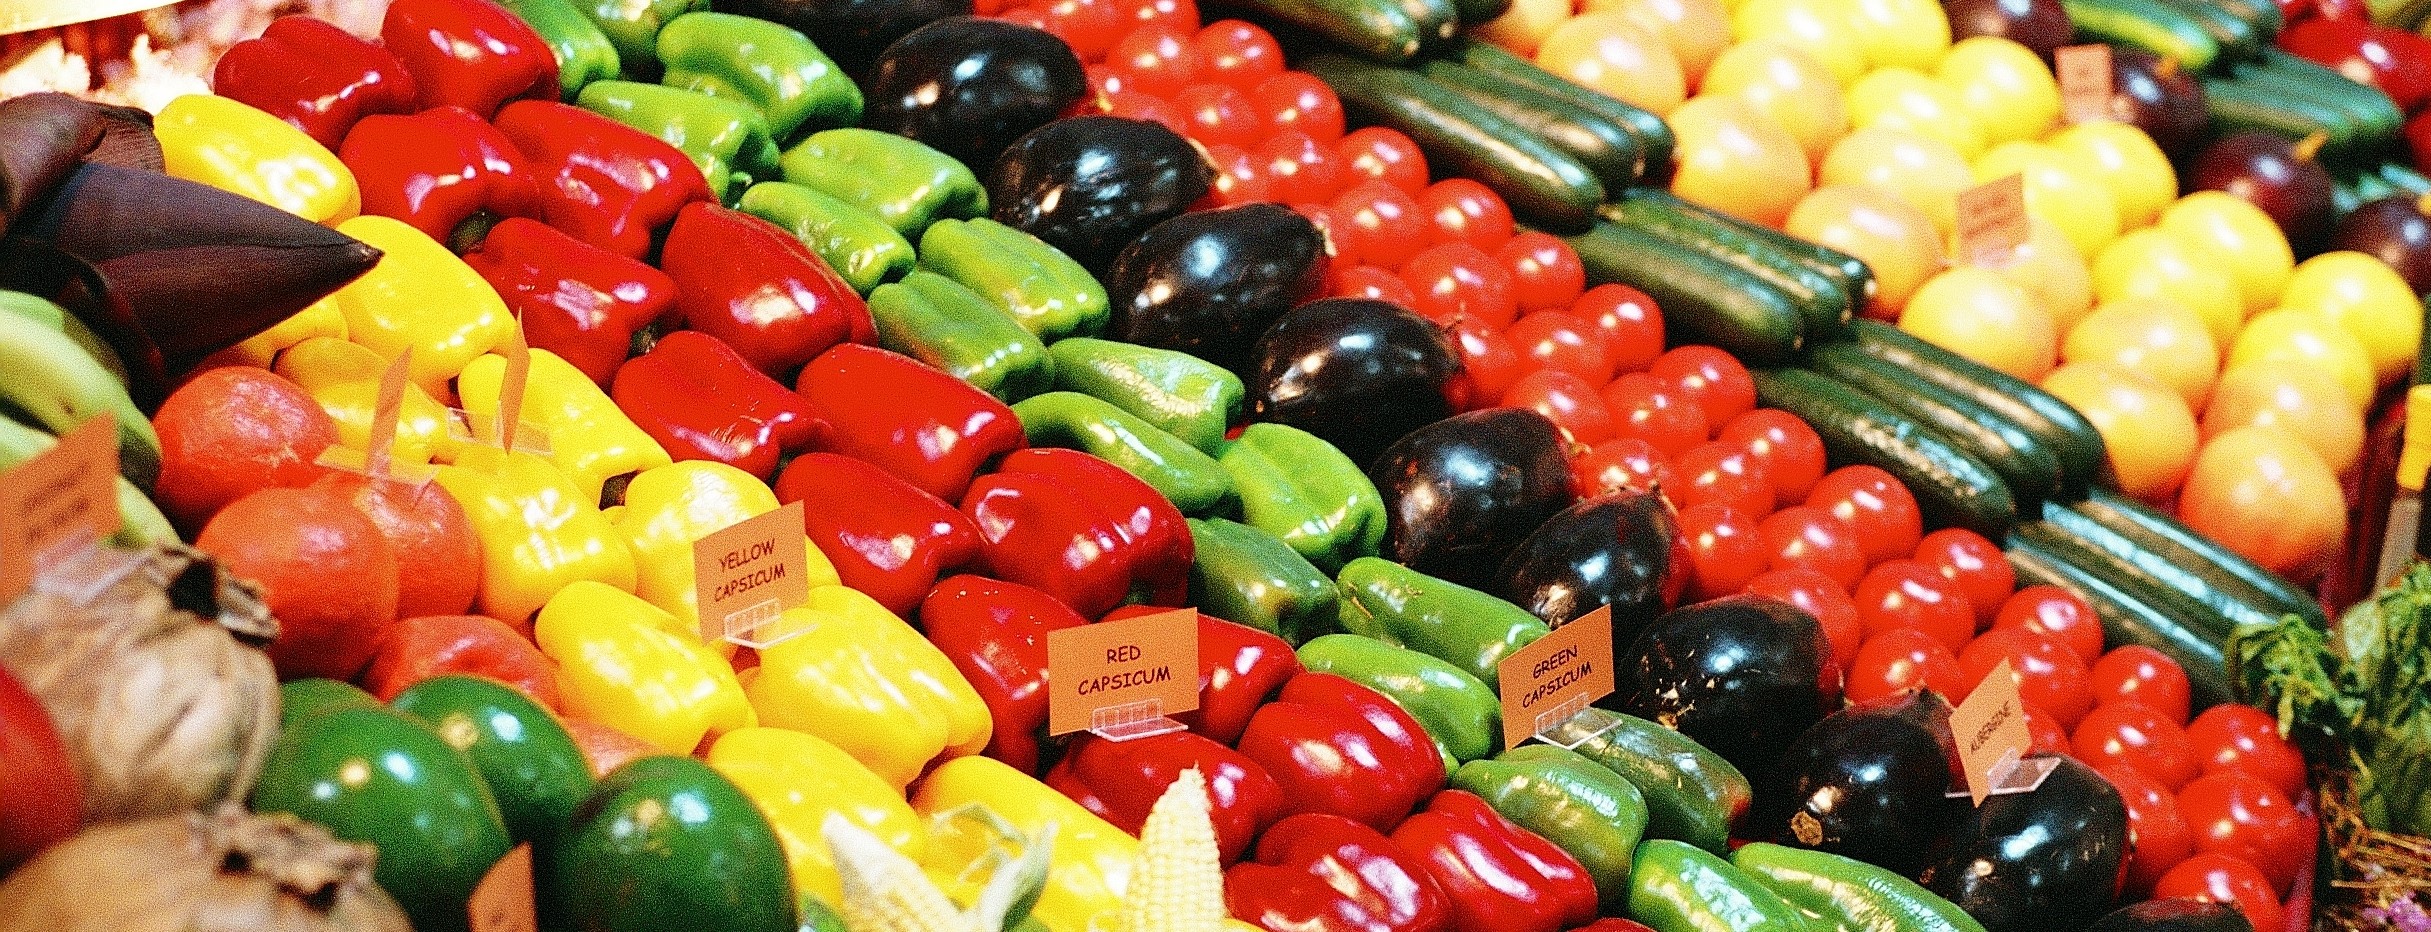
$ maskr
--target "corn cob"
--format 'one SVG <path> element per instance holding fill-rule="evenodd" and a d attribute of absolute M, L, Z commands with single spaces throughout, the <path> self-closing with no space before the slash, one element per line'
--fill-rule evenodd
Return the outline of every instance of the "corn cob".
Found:
<path fill-rule="evenodd" d="M 1124 903 L 1124 928 L 1129 932 L 1221 932 L 1226 918 L 1218 842 L 1211 821 L 1211 804 L 1202 774 L 1195 768 L 1183 772 L 1156 802 L 1140 833 L 1141 846 Z"/>
<path fill-rule="evenodd" d="M 971 917 L 960 910 L 912 861 L 839 814 L 830 814 L 822 826 L 823 836 L 833 852 L 842 887 L 837 912 L 849 932 L 976 932 Z"/>

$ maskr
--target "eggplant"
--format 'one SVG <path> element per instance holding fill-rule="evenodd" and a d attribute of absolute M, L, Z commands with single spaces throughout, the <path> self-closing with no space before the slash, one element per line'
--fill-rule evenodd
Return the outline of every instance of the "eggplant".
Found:
<path fill-rule="evenodd" d="M 1948 816 L 1944 795 L 1951 787 L 1957 754 L 1949 722 L 1951 707 L 1943 697 L 1929 691 L 1910 691 L 1856 704 L 1827 716 L 1796 739 L 1784 753 L 1770 781 L 1759 794 L 1747 834 L 1782 844 L 1830 852 L 1907 874 L 1922 866 L 1940 832 L 1937 823 Z"/>
<path fill-rule="evenodd" d="M 2060 0 L 1945 0 L 1943 6 L 1950 25 L 1953 41 L 1978 36 L 1992 36 L 2009 39 L 2029 48 L 2049 63 L 2056 49 L 2073 41 L 2073 26 Z"/>
<path fill-rule="evenodd" d="M 1251 370 L 1257 338 L 1284 313 L 1320 292 L 1327 268 L 1325 238 L 1303 215 L 1279 205 L 1260 203 L 1184 214 L 1160 223 L 1121 251 L 1104 279 L 1112 303 L 1111 339 L 1189 353 L 1246 376 Z"/>
<path fill-rule="evenodd" d="M 1060 249 L 1101 277 L 1119 251 L 1160 222 L 1178 215 L 1209 191 L 1214 171 L 1191 142 L 1158 122 L 1102 115 L 1089 115 L 1056 120 L 1023 135 L 997 157 L 987 184 L 993 219 L 1030 233 Z"/>
<path fill-rule="evenodd" d="M 1678 730 L 1731 762 L 1757 786 L 1766 784 L 1783 749 L 1826 714 L 1822 682 L 1829 651 L 1819 623 L 1792 604 L 1762 596 L 1733 595 L 1673 610 L 1651 622 L 1624 646 L 1616 628 L 1616 691 L 1597 704 Z"/>
<path fill-rule="evenodd" d="M 2210 124 L 2203 86 L 2178 64 L 2138 48 L 2112 47 L 2112 93 L 2107 107 L 2110 117 L 2142 128 L 2164 152 L 2177 156 L 2201 141 Z"/>
<path fill-rule="evenodd" d="M 2377 257 L 2397 272 L 2417 294 L 2431 292 L 2431 216 L 2426 215 L 2421 201 L 2411 196 L 2392 196 L 2374 200 L 2359 206 L 2339 222 L 2330 245 L 2331 249 L 2356 251 Z"/>
<path fill-rule="evenodd" d="M 2057 769 L 2033 792 L 1989 797 L 1979 808 L 1963 798 L 1944 803 L 1959 813 L 1938 855 L 1915 877 L 1923 886 L 1959 906 L 1991 932 L 2084 928 L 2109 911 L 2128 855 L 2126 809 L 2114 787 L 2091 768 L 2072 758 L 2059 758 Z"/>
<path fill-rule="evenodd" d="M 2183 897 L 2145 901 L 2124 907 L 2105 916 L 2087 928 L 2085 932 L 2254 932 L 2251 923 L 2239 909 L 2227 904 L 2200 901 Z"/>
<path fill-rule="evenodd" d="M 1403 434 L 1452 415 L 1451 384 L 1461 370 L 1457 354 L 1440 327 L 1392 303 L 1365 299 L 1335 298 L 1312 301 L 1288 312 L 1259 337 L 1247 383 L 1257 419 L 1295 426 L 1325 439 L 1363 468 Z"/>
<path fill-rule="evenodd" d="M 1669 601 L 1677 596 L 1672 550 L 1678 527 L 1669 508 L 1657 493 L 1630 490 L 1581 501 L 1546 521 L 1503 560 L 1497 594 L 1556 627 L 1608 605 L 1616 632 L 1626 628 L 1632 635 L 1671 607 Z"/>
<path fill-rule="evenodd" d="M 1051 121 L 1084 96 L 1085 78 L 1081 63 L 1065 41 L 1039 28 L 996 19 L 953 17 L 929 23 L 896 40 L 875 60 L 868 83 L 863 126 L 916 139 L 969 165 L 988 165 L 1016 139 Z"/>
<path fill-rule="evenodd" d="M 2217 140 L 2198 157 L 2188 185 L 2191 189 L 2223 191 L 2255 205 L 2278 224 L 2299 256 L 2308 256 L 2318 251 L 2331 232 L 2334 221 L 2334 181 L 2314 157 L 2318 142 L 2299 143 L 2265 132 L 2240 132 Z"/>
<path fill-rule="evenodd" d="M 859 80 L 866 76 L 882 51 L 901 37 L 930 22 L 947 17 L 974 14 L 974 0 L 712 0 L 712 9 L 781 23 L 807 35 L 847 73 Z"/>
<path fill-rule="evenodd" d="M 1369 466 L 1369 476 L 1383 496 L 1389 524 L 1381 555 L 1420 572 L 1475 588 L 1492 590 L 1497 570 L 1527 538 L 1574 501 L 1561 431 L 1546 417 L 1528 409 L 1496 408 L 1465 413 L 1418 428 L 1399 439 Z"/>

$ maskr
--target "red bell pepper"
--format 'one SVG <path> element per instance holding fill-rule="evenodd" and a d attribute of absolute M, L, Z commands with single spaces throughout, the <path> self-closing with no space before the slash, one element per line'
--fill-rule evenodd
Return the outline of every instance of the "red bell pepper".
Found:
<path fill-rule="evenodd" d="M 46 708 L 6 668 L 0 665 L 0 798 L 9 801 L 0 807 L 0 877 L 51 845 L 74 835 L 81 824 L 83 802 L 80 783 Z"/>
<path fill-rule="evenodd" d="M 1039 774 L 1046 746 L 1048 713 L 1046 636 L 1048 632 L 1086 624 L 1087 620 L 1047 594 L 1027 586 L 965 574 L 942 580 L 921 603 L 917 619 L 925 635 L 950 659 L 987 704 L 995 727 L 985 755 L 1033 776 Z"/>
<path fill-rule="evenodd" d="M 671 223 L 684 205 L 712 198 L 705 179 L 691 157 L 658 138 L 586 110 L 553 101 L 514 102 L 498 112 L 492 123 L 511 140 L 539 179 L 542 220 L 574 238 L 628 258 L 641 259 L 649 253 L 655 233 Z"/>
<path fill-rule="evenodd" d="M 738 352 L 714 336 L 696 331 L 678 331 L 664 335 L 646 354 L 625 362 L 616 372 L 611 394 L 621 411 L 677 460 L 716 460 L 749 472 L 765 481 L 775 475 L 781 455 L 815 448 L 828 429 L 802 398 L 757 369 Z"/>
<path fill-rule="evenodd" d="M 365 688 L 385 702 L 415 683 L 446 674 L 469 674 L 496 680 L 516 689 L 544 707 L 555 711 L 561 707 L 555 664 L 534 645 L 529 634 L 492 617 L 473 615 L 422 616 L 399 620 L 390 629 L 360 681 Z"/>
<path fill-rule="evenodd" d="M 1452 931 L 1450 906 L 1422 863 L 1374 828 L 1340 816 L 1304 812 L 1276 822 L 1259 838 L 1256 861 L 1240 863 L 1227 870 L 1225 888 L 1228 913 L 1237 918 L 1273 932 L 1448 932 Z"/>
<path fill-rule="evenodd" d="M 475 213 L 484 210 L 499 217 L 527 217 L 539 214 L 540 190 L 518 149 L 488 121 L 459 106 L 435 107 L 410 116 L 388 114 L 365 116 L 349 133 L 339 153 L 362 189 L 362 212 L 400 219 L 441 243 L 449 242 L 456 228 Z"/>
<path fill-rule="evenodd" d="M 847 282 L 798 239 L 772 222 L 707 202 L 687 205 L 678 215 L 662 250 L 660 266 L 678 285 L 678 306 L 689 327 L 721 338 L 772 377 L 786 380 L 827 349 L 846 342 L 875 343 L 874 323 L 862 298 Z"/>
<path fill-rule="evenodd" d="M 384 43 L 414 77 L 422 108 L 457 105 L 487 119 L 509 101 L 522 99 L 556 101 L 561 91 L 555 54 L 543 38 L 516 14 L 488 0 L 392 0 L 380 31 Z"/>
<path fill-rule="evenodd" d="M 1226 746 L 1186 730 L 1117 742 L 1082 734 L 1044 781 L 1124 831 L 1137 835 L 1158 798 L 1184 770 L 1197 768 L 1206 780 L 1222 861 L 1229 864 L 1243 857 L 1258 834 L 1282 816 L 1281 789 L 1260 765 Z"/>
<path fill-rule="evenodd" d="M 1409 817 L 1392 834 L 1393 840 L 1418 858 L 1449 900 L 1455 927 L 1466 932 L 1557 932 L 1588 923 L 1596 917 L 1598 899 L 1593 882 L 1579 862 L 1556 845 L 1504 818 L 1480 797 L 1457 789 L 1438 792 L 1425 811 Z"/>
<path fill-rule="evenodd" d="M 2417 114 L 2406 123 L 2404 133 L 2408 147 L 2413 157 L 2413 164 L 2420 166 L 2431 166 L 2431 109 L 2426 109 L 2424 112 Z"/>
<path fill-rule="evenodd" d="M 1417 805 L 1442 789 L 1446 781 L 1444 759 L 1422 727 L 1389 699 L 1344 677 L 1304 672 L 1288 681 L 1275 699 L 1253 715 L 1238 744 L 1239 751 L 1264 766 L 1285 791 L 1287 811 L 1328 813 L 1348 817 L 1381 831 L 1393 830 Z"/>
<path fill-rule="evenodd" d="M 675 285 L 665 274 L 645 263 L 592 246 L 538 221 L 517 216 L 498 223 L 463 259 L 498 292 L 521 320 L 530 346 L 556 353 L 605 387 L 627 360 L 635 333 L 674 316 Z"/>
<path fill-rule="evenodd" d="M 990 575 L 1039 588 L 1085 615 L 1099 615 L 1121 603 L 1131 587 L 1136 556 L 1116 518 L 1089 493 L 1048 477 L 1021 473 L 997 473 L 975 479 L 962 498 L 962 509 L 981 533 L 983 564 Z"/>
<path fill-rule="evenodd" d="M 781 502 L 804 501 L 807 535 L 832 562 L 844 584 L 869 596 L 900 616 L 909 613 L 930 592 L 940 575 L 972 561 L 979 553 L 980 537 L 968 519 L 951 505 L 868 463 L 831 453 L 806 453 L 790 462 L 774 487 Z"/>
<path fill-rule="evenodd" d="M 287 121 L 330 149 L 336 151 L 355 122 L 370 114 L 407 114 L 418 110 L 418 90 L 412 76 L 394 54 L 320 19 L 292 14 L 273 21 L 260 37 L 237 43 L 221 55 L 213 70 L 213 91 Z"/>
<path fill-rule="evenodd" d="M 830 450 L 876 465 L 947 502 L 961 502 L 972 479 L 986 463 L 1027 445 L 1026 434 L 1010 408 L 985 392 L 908 357 L 865 345 L 849 344 L 834 347 L 803 368 L 795 387 L 834 428 Z"/>
<path fill-rule="evenodd" d="M 2403 111 L 2411 114 L 2431 98 L 2431 40 L 2402 30 L 2372 24 L 2367 18 L 2312 18 L 2296 23 L 2279 33 L 2277 43 L 2281 49 L 2336 70 L 2353 81 L 2379 88 Z"/>
<path fill-rule="evenodd" d="M 1070 449 L 1032 448 L 1008 454 L 998 467 L 998 473 L 1021 473 L 1054 479 L 1085 491 L 1113 514 L 1128 546 L 1135 554 L 1131 600 L 1150 605 L 1178 607 L 1187 604 L 1189 575 L 1194 556 L 1194 542 L 1184 516 L 1162 494 L 1126 470 L 1093 455 Z"/>
<path fill-rule="evenodd" d="M 1197 709 L 1174 716 L 1194 732 L 1228 746 L 1235 744 L 1252 716 L 1288 681 L 1304 671 L 1289 643 L 1271 633 L 1199 613 L 1198 618 L 1198 646 L 1200 665 L 1200 704 Z M 1153 606 L 1133 605 L 1115 609 L 1100 620 L 1112 621 L 1172 610 Z"/>

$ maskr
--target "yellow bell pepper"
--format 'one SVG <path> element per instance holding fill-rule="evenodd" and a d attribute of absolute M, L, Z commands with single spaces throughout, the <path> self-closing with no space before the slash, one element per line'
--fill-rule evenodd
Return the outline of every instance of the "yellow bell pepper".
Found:
<path fill-rule="evenodd" d="M 372 270 L 324 299 L 344 315 L 348 338 L 377 352 L 382 359 L 393 359 L 407 347 L 414 349 L 411 370 L 414 381 L 435 399 L 448 400 L 454 396 L 447 384 L 472 361 L 505 343 L 516 324 L 506 305 L 490 285 L 446 247 L 400 220 L 368 214 L 341 223 L 337 230 L 382 250 L 384 255 Z"/>
<path fill-rule="evenodd" d="M 437 482 L 462 504 L 483 552 L 483 575 L 477 604 L 480 613 L 512 622 L 530 617 L 572 582 L 588 580 L 624 592 L 635 586 L 635 563 L 623 536 L 600 514 L 592 499 L 584 497 L 550 462 L 527 452 L 507 453 L 494 447 L 467 444 L 454 464 L 437 469 Z"/>
<path fill-rule="evenodd" d="M 162 147 L 166 175 L 211 186 L 288 211 L 314 223 L 333 224 L 355 217 L 361 210 L 360 190 L 350 170 L 327 148 L 297 128 L 265 112 L 231 99 L 207 94 L 192 94 L 173 99 L 156 116 L 153 129 Z"/>
<path fill-rule="evenodd" d="M 329 337 L 345 341 L 348 335 L 344 316 L 333 303 L 323 298 L 262 333 L 214 354 L 197 368 L 206 369 L 221 365 L 241 365 L 259 368 L 272 368 L 279 353 L 306 340 L 316 337 Z"/>
<path fill-rule="evenodd" d="M 974 902 L 987 873 L 966 871 L 967 866 L 988 854 L 1002 839 L 987 818 L 958 813 L 966 807 L 979 806 L 1017 831 L 1034 835 L 1050 822 L 1057 824 L 1046 885 L 1031 915 L 1054 932 L 1088 932 L 1093 920 L 1105 923 L 1117 920 L 1138 852 L 1137 840 L 1036 779 L 994 759 L 972 755 L 947 762 L 924 778 L 910 799 L 913 810 L 929 822 L 930 836 L 923 867 L 948 895 L 963 903 Z"/>
<path fill-rule="evenodd" d="M 548 350 L 532 349 L 520 421 L 544 429 L 551 459 L 596 504 L 608 478 L 670 464 L 671 458 L 659 444 L 630 420 L 598 385 L 570 363 Z M 504 356 L 491 355 L 472 360 L 458 376 L 457 389 L 477 437 L 494 438 L 506 363 Z"/>
<path fill-rule="evenodd" d="M 382 377 L 389 364 L 369 349 L 336 337 L 311 337 L 288 348 L 278 355 L 273 371 L 297 383 L 316 400 L 337 426 L 340 446 L 367 452 Z M 403 397 L 391 450 L 392 462 L 415 464 L 453 461 L 465 442 L 449 428 L 454 419 L 446 407 L 409 382 Z"/>
<path fill-rule="evenodd" d="M 729 663 L 696 641 L 667 632 L 664 613 L 633 595 L 587 579 L 570 584 L 548 601 L 535 624 L 535 638 L 544 653 L 558 663 L 557 680 L 568 715 L 602 722 L 672 754 L 690 756 L 703 740 L 758 724 Z"/>
<path fill-rule="evenodd" d="M 891 786 L 833 744 L 808 733 L 759 726 L 730 732 L 715 741 L 706 758 L 709 765 L 734 782 L 764 812 L 784 847 L 795 890 L 833 904 L 842 895 L 838 872 L 822 831 L 826 816 L 837 812 L 914 861 L 922 860 L 926 847 L 926 829 L 897 788 Z"/>
<path fill-rule="evenodd" d="M 635 594 L 673 615 L 686 633 L 698 632 L 698 609 L 693 545 L 700 539 L 746 519 L 778 509 L 779 502 L 764 481 L 736 467 L 715 461 L 684 461 L 650 468 L 637 475 L 625 490 L 624 504 L 604 512 L 624 535 L 635 559 L 637 572 Z M 805 538 L 807 585 L 813 588 L 841 583 L 833 564 Z"/>
<path fill-rule="evenodd" d="M 868 596 L 840 584 L 813 588 L 805 605 L 784 612 L 771 627 L 784 640 L 759 650 L 761 666 L 745 690 L 766 724 L 818 735 L 843 749 L 897 788 L 909 785 L 934 759 L 974 754 L 985 748 L 992 734 L 992 721 L 983 701 L 947 657 L 917 631 Z"/>

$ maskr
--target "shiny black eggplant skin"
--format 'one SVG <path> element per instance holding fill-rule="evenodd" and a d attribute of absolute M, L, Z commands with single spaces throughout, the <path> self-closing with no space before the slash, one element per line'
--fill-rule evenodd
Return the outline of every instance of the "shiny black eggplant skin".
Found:
<path fill-rule="evenodd" d="M 1255 419 L 1294 426 L 1326 439 L 1363 468 L 1404 434 L 1452 415 L 1449 387 L 1460 366 L 1456 352 L 1439 326 L 1393 304 L 1366 299 L 1330 298 L 1304 304 L 1279 318 L 1258 340 L 1246 382 Z"/>
<path fill-rule="evenodd" d="M 1187 213 L 1162 222 L 1122 250 L 1105 275 L 1112 311 L 1110 339 L 1186 352 L 1245 375 L 1250 372 L 1256 340 L 1281 316 L 1320 291 L 1327 269 L 1324 235 L 1307 218 L 1283 206 L 1263 203 Z"/>
<path fill-rule="evenodd" d="M 1784 748 L 1827 713 L 1821 683 L 1828 650 L 1819 623 L 1790 603 L 1764 597 L 1735 595 L 1676 609 L 1655 620 L 1625 644 L 1616 628 L 1616 692 L 1597 704 L 1672 727 L 1727 759 L 1759 787 L 1766 784 Z"/>
<path fill-rule="evenodd" d="M 1968 912 L 1990 932 L 2032 932 L 2036 930 L 2084 928 L 2110 911 L 2128 851 L 2125 807 L 2119 795 L 2103 777 L 2073 758 L 2060 758 L 2058 768 L 2034 792 L 1992 797 L 1971 810 L 1964 797 L 1944 803 L 1959 814 L 1935 859 L 1916 876 L 1919 883 Z"/>
<path fill-rule="evenodd" d="M 1042 238 L 1101 276 L 1122 249 L 1154 226 L 1177 215 L 1206 194 L 1213 180 L 1213 170 L 1188 140 L 1159 123 L 1104 115 L 1087 115 L 1053 121 L 1022 136 L 997 156 L 987 184 L 993 219 Z"/>
<path fill-rule="evenodd" d="M 927 24 L 895 41 L 875 61 L 865 94 L 867 101 L 862 126 L 913 138 L 971 165 L 988 165 L 1017 138 L 1051 121 L 1082 97 L 1086 85 L 1081 63 L 1064 40 L 1042 30 L 1017 23 L 973 17 L 952 17 Z"/>
<path fill-rule="evenodd" d="M 1545 523 L 1574 502 L 1562 435 L 1549 419 L 1528 409 L 1496 408 L 1465 413 L 1421 427 L 1400 438 L 1369 466 L 1369 475 L 1383 497 L 1389 524 L 1381 555 L 1423 573 L 1476 588 L 1492 590 L 1503 562 Z"/>
<path fill-rule="evenodd" d="M 2241 911 L 2227 904 L 2199 901 L 2187 898 L 2156 899 L 2133 904 L 2110 913 L 2087 928 L 2084 932 L 2256 932 Z"/>
<path fill-rule="evenodd" d="M 860 81 L 881 53 L 897 39 L 936 19 L 974 13 L 973 0 L 712 0 L 712 9 L 778 22 L 806 34 L 848 74 Z"/>
<path fill-rule="evenodd" d="M 1634 633 L 1669 609 L 1665 584 L 1673 569 L 1670 550 L 1678 527 L 1664 499 L 1651 492 L 1625 491 L 1579 502 L 1550 519 L 1520 543 L 1502 563 L 1498 594 L 1556 627 L 1609 604 L 1616 631 L 1626 627 Z"/>
<path fill-rule="evenodd" d="M 1947 814 L 1944 795 L 1950 787 L 1956 747 L 1949 727 L 1950 704 L 1936 693 L 1920 690 L 1879 698 L 1834 712 L 1802 734 L 1783 755 L 1769 784 L 1760 792 L 1747 834 L 1779 843 L 1838 854 L 1905 874 L 1922 866 Z"/>

